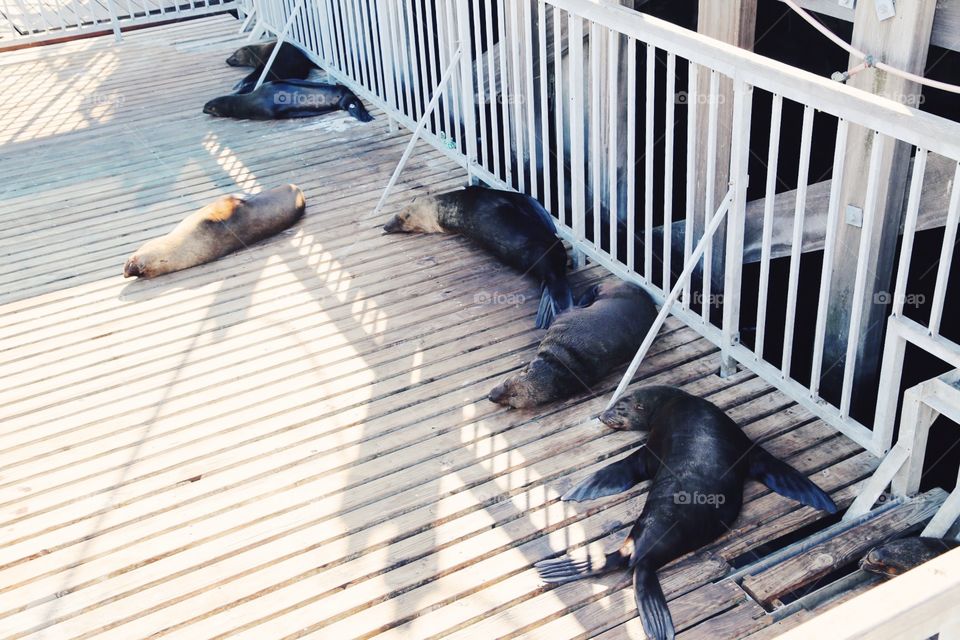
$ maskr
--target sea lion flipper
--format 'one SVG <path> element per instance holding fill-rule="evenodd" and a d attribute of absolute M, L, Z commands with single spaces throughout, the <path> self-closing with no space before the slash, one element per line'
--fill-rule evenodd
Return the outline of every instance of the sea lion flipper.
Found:
<path fill-rule="evenodd" d="M 540 303 L 536 317 L 536 328 L 541 329 L 549 328 L 556 316 L 563 311 L 573 306 L 573 299 L 572 292 L 566 279 L 556 279 L 548 282 L 544 282 L 542 286 Z"/>
<path fill-rule="evenodd" d="M 580 308 L 585 308 L 591 306 L 596 300 L 599 294 L 601 288 L 601 284 L 596 284 L 586 290 L 577 301 L 576 306 Z"/>
<path fill-rule="evenodd" d="M 786 463 L 776 458 L 757 445 L 751 451 L 749 455 L 749 476 L 761 482 L 774 491 L 801 503 L 831 513 L 836 513 L 838 507 L 830 497 L 819 487 L 798 471 Z"/>
<path fill-rule="evenodd" d="M 655 571 L 639 564 L 634 570 L 633 579 L 636 604 L 642 625 L 648 637 L 652 640 L 672 640 L 676 637 L 671 615 Z"/>
<path fill-rule="evenodd" d="M 621 493 L 629 489 L 638 483 L 651 477 L 651 467 L 648 463 L 649 452 L 644 445 L 628 456 L 605 467 L 592 475 L 562 496 L 561 501 L 584 501 Z"/>

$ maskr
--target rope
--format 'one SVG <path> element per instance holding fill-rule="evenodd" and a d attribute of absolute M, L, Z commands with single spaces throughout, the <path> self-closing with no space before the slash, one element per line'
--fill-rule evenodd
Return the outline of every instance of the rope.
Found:
<path fill-rule="evenodd" d="M 875 60 L 874 56 L 865 53 L 854 47 L 840 38 L 815 19 L 793 0 L 783 0 L 791 9 L 818 31 L 844 50 L 856 57 L 865 61 L 845 72 L 838 72 L 832 75 L 833 79 L 840 81 L 845 81 L 850 77 L 868 68 L 874 68 L 919 84 L 925 86 L 953 93 L 960 94 L 960 86 L 926 78 Z"/>

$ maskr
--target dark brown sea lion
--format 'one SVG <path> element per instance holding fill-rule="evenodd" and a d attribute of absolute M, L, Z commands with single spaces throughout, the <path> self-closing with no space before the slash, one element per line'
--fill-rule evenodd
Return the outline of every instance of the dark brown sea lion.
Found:
<path fill-rule="evenodd" d="M 303 51 L 289 42 L 283 42 L 265 78 L 265 82 L 296 79 L 307 79 L 312 69 L 317 68 Z M 254 89 L 276 44 L 275 41 L 256 45 L 249 45 L 239 49 L 226 60 L 227 64 L 233 66 L 251 66 L 255 69 L 234 86 L 234 92 L 239 93 L 248 93 Z"/>
<path fill-rule="evenodd" d="M 206 263 L 283 231 L 302 217 L 305 209 L 305 201 L 302 191 L 294 185 L 288 184 L 250 197 L 226 196 L 206 206 L 183 220 L 168 235 L 148 241 L 127 260 L 123 272 L 124 277 L 135 277 L 149 278 Z"/>
<path fill-rule="evenodd" d="M 524 273 L 537 277 L 542 284 L 541 301 L 536 320 L 536 328 L 548 328 L 556 315 L 572 306 L 572 293 L 566 276 L 567 256 L 564 246 L 556 235 L 556 229 L 552 218 L 538 201 L 524 194 L 478 186 L 472 186 L 438 195 L 417 198 L 384 226 L 385 233 L 458 233 L 472 240 L 504 263 Z"/>
<path fill-rule="evenodd" d="M 590 390 L 591 386 L 621 364 L 631 359 L 639 348 L 657 315 L 652 299 L 646 292 L 628 283 L 619 282 L 597 285 L 580 305 L 560 315 L 547 332 L 533 360 L 518 372 L 495 387 L 488 396 L 491 401 L 516 408 L 527 408 Z"/>
<path fill-rule="evenodd" d="M 563 496 L 564 500 L 582 501 L 623 492 L 643 480 L 653 479 L 642 511 L 621 548 L 602 557 L 575 562 L 566 557 L 535 564 L 543 581 L 562 583 L 621 569 L 631 569 L 639 617 L 648 636 L 656 640 L 673 639 L 675 629 L 655 571 L 665 564 L 716 539 L 730 529 L 740 513 L 744 481 L 752 477 L 777 492 L 807 505 L 833 513 L 838 509 L 830 497 L 798 471 L 754 444 L 724 412 L 709 402 L 674 387 L 648 386 L 626 395 L 599 417 L 604 423 L 616 429 L 649 430 L 647 442 L 639 450 L 597 472 Z"/>
<path fill-rule="evenodd" d="M 367 122 L 373 119 L 357 96 L 344 86 L 298 80 L 287 80 L 274 82 L 266 82 L 258 89 L 249 93 L 224 96 L 216 98 L 205 104 L 202 112 L 214 116 L 244 119 L 285 119 L 315 116 L 338 110 L 344 110 L 360 121 Z"/>
<path fill-rule="evenodd" d="M 916 537 L 907 537 L 886 543 L 870 550 L 860 563 L 860 568 L 868 572 L 890 578 L 898 576 L 944 553 L 960 546 L 960 541 L 947 539 Z"/>

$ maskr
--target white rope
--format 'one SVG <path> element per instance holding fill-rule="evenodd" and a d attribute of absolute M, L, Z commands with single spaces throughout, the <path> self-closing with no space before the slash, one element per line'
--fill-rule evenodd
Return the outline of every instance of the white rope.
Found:
<path fill-rule="evenodd" d="M 837 45 L 852 55 L 865 60 L 862 64 L 856 66 L 846 72 L 835 74 L 835 78 L 843 81 L 867 68 L 872 67 L 885 72 L 925 86 L 950 92 L 960 94 L 960 86 L 929 79 L 903 70 L 875 60 L 874 56 L 865 53 L 854 47 L 840 38 L 815 19 L 793 0 L 783 0 L 792 10 L 817 30 Z"/>

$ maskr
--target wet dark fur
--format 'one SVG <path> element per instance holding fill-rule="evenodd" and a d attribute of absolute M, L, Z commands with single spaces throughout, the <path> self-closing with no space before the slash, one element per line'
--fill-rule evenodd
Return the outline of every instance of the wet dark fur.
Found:
<path fill-rule="evenodd" d="M 910 537 L 892 541 L 874 548 L 861 560 L 860 567 L 865 571 L 886 577 L 896 577 L 948 551 L 960 546 L 960 542 L 955 540 L 918 537 Z"/>
<path fill-rule="evenodd" d="M 546 328 L 556 314 L 572 306 L 572 294 L 566 277 L 567 253 L 556 232 L 552 219 L 539 202 L 524 194 L 475 186 L 469 187 L 422 199 L 437 204 L 437 222 L 443 231 L 460 234 L 472 240 L 501 261 L 523 273 L 537 278 L 544 287 L 545 297 L 553 308 L 545 312 L 542 305 L 537 320 L 537 328 Z M 421 231 L 404 225 L 404 211 L 384 226 L 386 233 Z M 418 207 L 417 200 L 410 207 Z"/>
<path fill-rule="evenodd" d="M 310 71 L 316 67 L 302 51 L 294 45 L 285 41 L 281 46 L 265 80 L 272 82 L 295 79 L 306 79 L 309 75 Z M 253 66 L 254 70 L 234 86 L 234 91 L 239 94 L 247 93 L 253 90 L 275 46 L 274 42 L 260 45 L 249 45 L 238 50 L 227 60 L 227 64 L 234 66 Z"/>
<path fill-rule="evenodd" d="M 619 282 L 598 285 L 593 292 L 591 304 L 574 308 L 558 317 L 547 332 L 533 360 L 518 373 L 504 381 L 490 392 L 489 399 L 500 404 L 520 408 L 533 406 L 554 400 L 567 398 L 580 393 L 591 392 L 591 386 L 619 365 L 629 360 L 641 345 L 657 314 L 653 301 L 646 292 L 630 284 Z"/>
<path fill-rule="evenodd" d="M 793 468 L 756 446 L 725 413 L 708 401 L 672 387 L 655 386 L 640 389 L 620 399 L 612 409 L 601 415 L 601 420 L 620 429 L 649 430 L 647 444 L 625 458 L 606 467 L 566 494 L 562 499 L 580 501 L 623 492 L 643 480 L 653 479 L 644 507 L 622 547 L 600 559 L 574 562 L 567 558 L 542 561 L 536 565 L 544 581 L 564 582 L 619 569 L 632 569 L 637 605 L 646 633 L 656 640 L 674 638 L 673 625 L 655 571 L 674 559 L 710 543 L 730 529 L 740 513 L 744 481 L 754 477 L 776 491 L 811 506 L 835 512 L 837 507 L 823 491 Z"/>
<path fill-rule="evenodd" d="M 258 89 L 250 93 L 218 97 L 208 102 L 203 109 L 204 113 L 215 116 L 258 120 L 310 117 L 338 110 L 345 110 L 360 121 L 365 122 L 372 120 L 359 98 L 344 86 L 298 80 L 288 80 L 275 82 L 266 82 Z"/>

